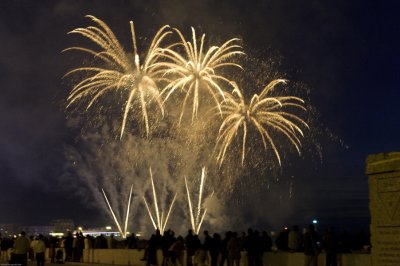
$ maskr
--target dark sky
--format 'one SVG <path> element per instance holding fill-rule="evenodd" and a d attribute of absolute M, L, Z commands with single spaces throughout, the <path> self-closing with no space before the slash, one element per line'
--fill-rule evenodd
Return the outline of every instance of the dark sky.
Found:
<path fill-rule="evenodd" d="M 51 219 L 72 218 L 78 223 L 92 223 L 99 211 L 86 207 L 58 178 L 63 175 L 65 145 L 73 145 L 77 130 L 68 127 L 63 107 L 71 85 L 61 78 L 73 65 L 74 58 L 61 53 L 64 48 L 77 44 L 66 33 L 74 28 L 86 26 L 90 23 L 84 16 L 89 13 L 107 22 L 124 44 L 129 44 L 128 20 L 135 21 L 138 35 L 149 38 L 160 26 L 167 24 L 186 29 L 191 26 L 222 39 L 240 36 L 246 46 L 262 50 L 272 49 L 282 55 L 282 65 L 295 70 L 291 72 L 291 78 L 304 82 L 310 89 L 310 100 L 318 111 L 321 128 L 328 130 L 321 137 L 323 163 L 311 164 L 293 163 L 289 172 L 296 172 L 296 188 L 298 200 L 303 203 L 296 214 L 306 220 L 312 217 L 342 221 L 358 219 L 368 225 L 368 186 L 364 172 L 366 155 L 375 153 L 397 151 L 400 147 L 399 91 L 400 27 L 398 12 L 400 5 L 397 1 L 340 0 L 332 1 L 301 0 L 297 1 L 281 0 L 227 0 L 183 1 L 179 0 L 91 1 L 40 1 L 2 0 L 0 4 L 0 87 L 0 223 L 33 224 L 47 224 Z"/>

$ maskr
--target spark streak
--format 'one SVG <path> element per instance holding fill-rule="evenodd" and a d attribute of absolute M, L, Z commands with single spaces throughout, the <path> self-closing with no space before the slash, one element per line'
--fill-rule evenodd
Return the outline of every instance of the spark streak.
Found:
<path fill-rule="evenodd" d="M 111 214 L 117 227 L 119 232 L 120 232 L 122 238 L 126 238 L 127 236 L 127 229 L 128 225 L 129 217 L 131 202 L 132 194 L 133 190 L 133 186 L 132 184 L 130 191 L 128 202 L 126 210 L 126 215 L 125 219 L 124 230 L 122 230 L 121 226 L 117 218 L 109 201 L 103 188 L 101 189 L 104 197 L 109 208 Z"/>
<path fill-rule="evenodd" d="M 207 212 L 207 208 L 204 208 L 202 215 L 201 213 L 202 209 L 201 207 L 203 202 L 202 201 L 202 197 L 203 191 L 206 175 L 206 170 L 203 166 L 202 171 L 201 180 L 199 189 L 199 193 L 197 210 L 193 210 L 193 205 L 190 194 L 186 177 L 185 178 L 185 182 L 187 194 L 187 199 L 189 208 L 190 218 L 191 223 L 193 231 L 197 234 L 199 233 L 202 224 L 204 220 L 204 218 Z M 211 196 L 212 198 L 213 194 L 213 192 Z"/>
<path fill-rule="evenodd" d="M 150 175 L 152 187 L 153 197 L 153 202 L 155 213 L 155 218 L 154 216 L 150 209 L 149 205 L 144 195 L 143 199 L 150 218 L 153 225 L 155 229 L 159 229 L 160 230 L 160 234 L 163 235 L 167 224 L 174 204 L 176 199 L 177 194 L 175 192 L 175 194 L 168 210 L 166 217 L 164 219 L 164 211 L 162 211 L 160 215 L 159 207 L 157 199 L 157 196 L 154 184 L 153 176 L 151 168 L 150 169 Z"/>

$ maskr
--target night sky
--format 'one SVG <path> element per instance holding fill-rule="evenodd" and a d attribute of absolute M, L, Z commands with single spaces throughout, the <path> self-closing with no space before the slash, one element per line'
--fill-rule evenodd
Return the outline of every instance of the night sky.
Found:
<path fill-rule="evenodd" d="M 63 49 L 76 44 L 77 39 L 67 35 L 70 30 L 91 24 L 84 16 L 88 14 L 94 15 L 107 23 L 126 47 L 130 47 L 128 20 L 134 20 L 139 36 L 150 38 L 159 27 L 166 24 L 187 30 L 190 26 L 222 39 L 241 37 L 245 46 L 260 51 L 272 50 L 281 56 L 281 62 L 292 80 L 300 81 L 309 87 L 309 99 L 318 112 L 320 132 L 318 141 L 322 148 L 322 161 L 309 163 L 302 159 L 296 159 L 282 170 L 282 175 L 295 175 L 296 205 L 281 204 L 278 196 L 269 199 L 276 208 L 289 208 L 289 215 L 283 215 L 277 223 L 306 222 L 315 217 L 326 223 L 357 223 L 368 226 L 369 220 L 367 178 L 364 173 L 366 155 L 400 150 L 400 121 L 399 116 L 400 22 L 398 17 L 399 1 L 338 0 L 334 1 L 290 0 L 227 0 L 183 1 L 179 0 L 91 1 L 39 1 L 1 0 L 0 5 L 0 89 L 0 223 L 13 223 L 23 225 L 46 225 L 51 219 L 71 218 L 78 224 L 99 225 L 104 221 L 104 215 L 94 208 L 85 207 L 85 201 L 64 181 L 65 147 L 74 144 L 80 130 L 69 126 L 64 108 L 66 99 L 72 84 L 61 77 L 83 57 L 60 53 Z M 243 213 L 255 225 L 264 226 L 262 217 L 274 211 L 269 209 L 265 214 Z M 242 204 L 252 204 L 249 200 Z"/>

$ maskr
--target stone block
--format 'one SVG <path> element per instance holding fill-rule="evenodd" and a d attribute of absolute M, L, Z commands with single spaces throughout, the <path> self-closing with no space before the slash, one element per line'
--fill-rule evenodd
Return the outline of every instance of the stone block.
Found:
<path fill-rule="evenodd" d="M 369 191 L 369 207 L 371 215 L 371 238 L 372 250 L 371 254 L 373 266 L 400 266 L 400 152 L 391 152 L 372 155 L 368 156 L 366 162 L 366 174 L 368 175 Z"/>

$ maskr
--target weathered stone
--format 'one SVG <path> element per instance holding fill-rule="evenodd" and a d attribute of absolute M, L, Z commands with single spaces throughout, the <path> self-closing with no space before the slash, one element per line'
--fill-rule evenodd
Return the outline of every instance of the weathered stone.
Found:
<path fill-rule="evenodd" d="M 396 266 L 400 265 L 400 152 L 392 152 L 390 153 L 384 153 L 368 156 L 366 162 L 366 172 L 368 176 L 370 201 L 369 205 L 371 216 L 371 223 L 372 265 L 377 266 Z"/>
<path fill-rule="evenodd" d="M 400 171 L 400 152 L 392 152 L 388 153 L 383 153 L 371 155 L 368 156 L 366 160 L 366 173 L 367 175 L 374 174 L 383 173 L 387 172 Z"/>

